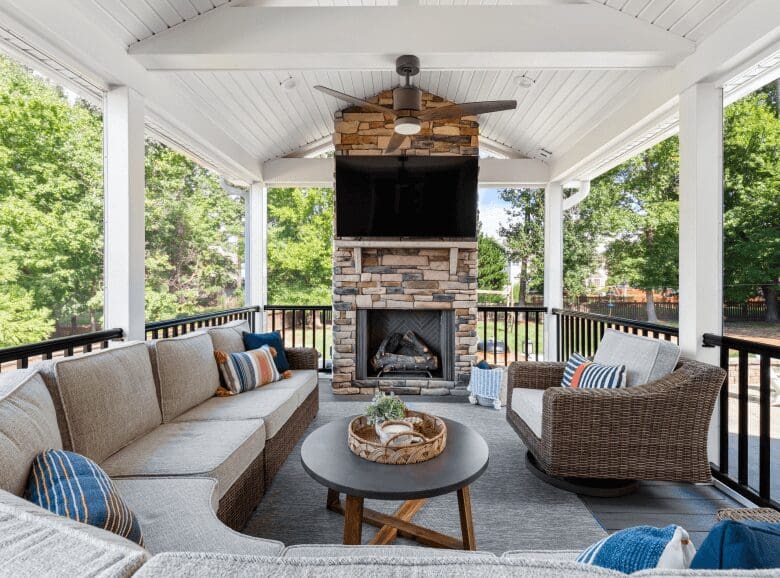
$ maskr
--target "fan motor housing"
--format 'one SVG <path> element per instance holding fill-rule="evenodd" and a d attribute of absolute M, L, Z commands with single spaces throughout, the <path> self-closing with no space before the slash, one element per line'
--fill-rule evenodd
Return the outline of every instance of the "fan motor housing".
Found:
<path fill-rule="evenodd" d="M 409 110 L 420 111 L 422 107 L 422 91 L 418 88 L 409 86 L 409 87 L 402 86 L 394 89 L 393 92 L 393 109 L 397 111 L 400 110 Z"/>

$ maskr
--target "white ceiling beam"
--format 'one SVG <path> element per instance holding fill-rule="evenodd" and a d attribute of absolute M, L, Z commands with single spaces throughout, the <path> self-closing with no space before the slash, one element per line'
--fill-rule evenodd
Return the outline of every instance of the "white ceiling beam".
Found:
<path fill-rule="evenodd" d="M 207 119 L 168 79 L 157 77 L 149 73 L 136 61 L 128 56 L 124 47 L 117 39 L 109 36 L 89 12 L 95 10 L 94 4 L 85 0 L 62 2 L 58 0 L 38 0 L 31 2 L 18 0 L 0 4 L 0 21 L 31 44 L 56 57 L 61 63 L 101 81 L 105 89 L 115 86 L 129 86 L 143 95 L 148 117 L 152 118 L 156 125 L 164 127 L 178 140 L 195 143 L 222 167 L 229 176 L 241 180 L 252 181 L 261 178 L 260 163 L 222 129 Z"/>
<path fill-rule="evenodd" d="M 435 6 L 291 8 L 251 6 L 237 6 L 209 12 L 131 46 L 128 51 L 149 70 L 394 70 L 394 58 L 401 54 L 417 54 L 426 70 L 579 68 L 596 69 L 663 68 L 673 66 L 694 51 L 694 43 L 638 19 L 625 18 L 621 13 L 586 4 L 567 5 L 465 6 L 447 9 Z"/>
<path fill-rule="evenodd" d="M 589 179 L 619 164 L 624 155 L 615 158 L 609 163 L 600 165 L 598 174 L 588 172 L 589 168 L 599 164 L 599 160 L 611 156 L 631 141 L 665 124 L 676 115 L 680 93 L 691 86 L 701 82 L 724 83 L 741 68 L 750 66 L 776 46 L 780 47 L 780 4 L 775 0 L 754 0 L 698 45 L 696 51 L 673 69 L 665 71 L 646 71 L 625 97 L 622 105 L 613 107 L 600 122 L 553 162 L 551 178 L 555 180 Z M 653 145 L 658 140 L 650 139 L 642 142 L 642 146 Z"/>

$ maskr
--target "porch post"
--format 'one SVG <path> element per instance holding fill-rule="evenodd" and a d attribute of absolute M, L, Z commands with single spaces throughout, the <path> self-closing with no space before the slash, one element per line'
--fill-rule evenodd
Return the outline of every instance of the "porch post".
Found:
<path fill-rule="evenodd" d="M 266 198 L 267 190 L 263 182 L 253 182 L 246 197 L 245 238 L 245 302 L 247 306 L 264 306 L 266 297 Z M 261 312 L 257 324 L 258 330 L 263 330 L 265 315 Z"/>
<path fill-rule="evenodd" d="M 548 308 L 548 312 L 545 316 L 544 331 L 544 361 L 557 361 L 557 329 L 555 316 L 551 312 L 553 308 L 561 308 L 563 304 L 563 228 L 563 188 L 560 182 L 549 182 L 545 189 L 544 255 L 544 305 Z"/>
<path fill-rule="evenodd" d="M 722 149 L 723 141 L 723 97 L 721 88 L 711 84 L 696 84 L 680 94 L 680 131 L 679 266 L 679 342 L 683 355 L 716 365 L 719 361 L 719 349 L 702 347 L 702 334 L 707 333 L 721 334 L 722 330 L 722 294 L 723 272 L 722 245 L 723 169 Z M 716 406 L 709 430 L 708 453 L 711 461 L 717 463 L 719 454 L 719 408 Z"/>
<path fill-rule="evenodd" d="M 144 102 L 141 94 L 126 86 L 109 89 L 106 95 L 104 107 L 104 184 L 105 190 L 104 231 L 104 327 L 109 328 L 123 328 L 126 340 L 143 340 L 145 336 L 145 238 L 144 215 L 145 177 L 144 156 L 145 152 L 144 133 Z"/>

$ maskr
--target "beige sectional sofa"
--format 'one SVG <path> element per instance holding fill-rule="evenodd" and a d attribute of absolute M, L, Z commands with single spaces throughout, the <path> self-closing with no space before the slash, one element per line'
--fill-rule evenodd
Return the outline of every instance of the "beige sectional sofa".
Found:
<path fill-rule="evenodd" d="M 235 324 L 201 333 L 150 343 L 125 343 L 104 351 L 47 363 L 36 368 L 0 375 L 0 577 L 97 576 L 395 576 L 608 576 L 621 574 L 574 563 L 575 552 L 509 553 L 500 558 L 487 552 L 444 552 L 421 548 L 320 545 L 285 546 L 281 542 L 242 535 L 222 523 L 241 528 L 275 473 L 318 409 L 316 352 L 290 350 L 293 378 L 232 398 L 214 398 L 213 347 L 239 349 L 241 326 Z M 138 518 L 145 537 L 145 548 L 109 532 L 50 513 L 22 499 L 32 460 L 41 450 L 66 448 L 95 459 L 111 475 L 122 497 Z M 772 576 L 774 571 L 742 573 L 746 576 Z M 701 576 L 729 574 L 707 572 L 676 574 Z"/>

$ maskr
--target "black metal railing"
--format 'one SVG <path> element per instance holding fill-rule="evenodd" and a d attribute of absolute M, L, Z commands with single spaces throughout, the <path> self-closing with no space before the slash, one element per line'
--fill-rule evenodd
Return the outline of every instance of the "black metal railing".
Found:
<path fill-rule="evenodd" d="M 720 438 L 719 463 L 712 466 L 714 477 L 758 505 L 780 508 L 780 481 L 776 472 L 773 480 L 772 471 L 773 462 L 780 465 L 780 445 L 773 446 L 772 427 L 773 397 L 780 401 L 780 392 L 773 390 L 773 365 L 780 375 L 780 347 L 756 341 L 705 333 L 703 341 L 705 347 L 720 347 L 720 366 L 730 374 L 721 391 L 719 406 Z M 778 410 L 775 420 L 780 419 L 780 407 Z M 775 382 L 774 387 L 780 388 L 780 384 Z M 736 417 L 732 413 L 736 408 Z"/>
<path fill-rule="evenodd" d="M 544 314 L 548 310 L 542 306 L 499 306 L 479 305 L 478 309 L 477 344 L 478 353 L 487 361 L 495 365 L 508 365 L 514 361 L 539 360 L 543 347 L 543 332 Z"/>
<path fill-rule="evenodd" d="M 95 332 L 73 335 L 30 344 L 9 347 L 0 349 L 0 371 L 6 371 L 16 369 L 24 369 L 36 362 L 61 357 L 69 357 L 81 353 L 91 352 L 96 349 L 106 349 L 110 341 L 123 339 L 123 329 L 110 329 Z"/>
<path fill-rule="evenodd" d="M 330 371 L 332 367 L 332 333 L 333 317 L 331 305 L 266 305 L 263 309 L 265 317 L 265 329 L 271 331 L 280 331 L 286 347 L 313 347 L 319 352 L 319 369 L 325 371 Z"/>
<path fill-rule="evenodd" d="M 606 329 L 613 329 L 632 334 L 664 339 L 668 341 L 677 342 L 679 333 L 676 327 L 626 319 L 603 315 L 567 310 L 553 309 L 552 313 L 556 316 L 557 340 L 557 361 L 565 361 L 575 351 L 586 356 L 592 356 L 596 351 Z"/>
<path fill-rule="evenodd" d="M 255 331 L 256 315 L 260 310 L 259 306 L 251 306 L 207 313 L 185 317 L 148 323 L 145 327 L 146 340 L 153 339 L 175 337 L 205 327 L 215 326 L 238 320 L 244 320 L 248 322 L 251 330 Z"/>

